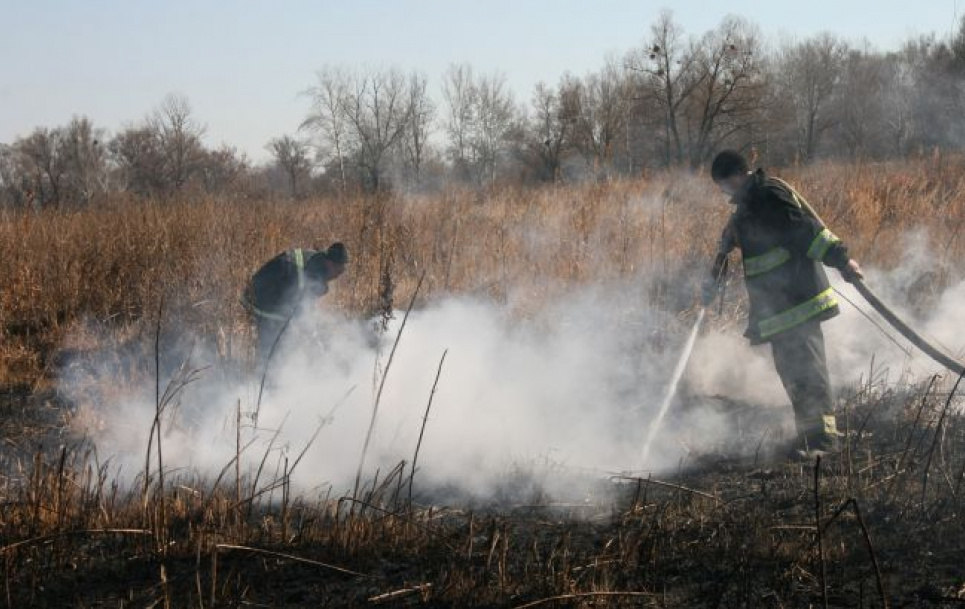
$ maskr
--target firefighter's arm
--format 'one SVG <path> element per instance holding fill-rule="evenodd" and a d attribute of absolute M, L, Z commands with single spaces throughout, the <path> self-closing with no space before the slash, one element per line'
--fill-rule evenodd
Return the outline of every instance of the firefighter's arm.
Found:
<path fill-rule="evenodd" d="M 847 246 L 832 231 L 825 226 L 794 198 L 794 194 L 783 187 L 773 187 L 771 191 L 774 203 L 769 220 L 788 236 L 788 245 L 799 254 L 837 269 L 848 279 L 847 270 L 851 261 Z M 860 275 L 860 270 L 854 262 L 855 269 Z"/>
<path fill-rule="evenodd" d="M 719 239 L 714 264 L 712 268 L 712 276 L 716 278 L 720 277 L 723 266 L 726 263 L 727 257 L 731 251 L 736 248 L 738 244 L 736 234 L 734 227 L 734 219 L 731 215 L 723 229 Z"/>
<path fill-rule="evenodd" d="M 718 291 L 723 277 L 726 273 L 728 257 L 729 253 L 737 246 L 737 242 L 736 235 L 733 228 L 733 218 L 731 218 L 725 226 L 720 237 L 717 250 L 711 271 L 710 276 L 705 279 L 701 286 L 701 296 L 702 304 L 705 306 L 712 302 Z"/>
<path fill-rule="evenodd" d="M 306 289 L 311 299 L 315 300 L 317 304 L 321 304 L 321 299 L 328 293 L 329 289 L 326 282 L 317 280 L 312 280 L 307 283 Z"/>
<path fill-rule="evenodd" d="M 728 255 L 738 245 L 734 225 L 734 219 L 731 215 L 723 229 L 718 244 L 718 254 Z"/>
<path fill-rule="evenodd" d="M 801 214 L 799 247 L 807 257 L 831 267 L 838 269 L 844 279 L 850 283 L 858 279 L 863 279 L 863 273 L 857 261 L 851 258 L 847 246 L 828 228 L 806 210 L 802 210 Z"/>

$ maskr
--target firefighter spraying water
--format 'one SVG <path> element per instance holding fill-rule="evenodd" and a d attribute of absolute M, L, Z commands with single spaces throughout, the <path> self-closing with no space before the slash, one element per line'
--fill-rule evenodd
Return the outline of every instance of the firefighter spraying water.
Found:
<path fill-rule="evenodd" d="M 745 335 L 752 344 L 770 343 L 775 368 L 789 398 L 794 412 L 797 437 L 787 451 L 811 455 L 836 449 L 838 435 L 821 323 L 839 314 L 837 299 L 824 271 L 824 265 L 838 269 L 847 282 L 863 278 L 860 266 L 852 259 L 842 241 L 808 212 L 805 199 L 783 180 L 768 175 L 761 169 L 751 172 L 745 158 L 735 151 L 727 150 L 716 155 L 711 168 L 711 177 L 735 208 L 722 233 L 709 289 L 705 290 L 705 300 L 715 292 L 720 268 L 733 248 L 740 248 L 750 306 L 749 323 Z"/>
<path fill-rule="evenodd" d="M 702 306 L 670 381 L 657 415 L 648 432 L 643 451 L 645 464 L 654 438 L 674 396 L 704 318 L 704 310 L 718 294 L 730 252 L 739 247 L 750 305 L 749 324 L 745 335 L 752 344 L 770 343 L 775 367 L 794 410 L 797 438 L 782 450 L 786 456 L 813 457 L 837 449 L 838 433 L 820 323 L 838 315 L 838 303 L 822 266 L 835 267 L 888 322 L 933 359 L 957 374 L 965 374 L 964 366 L 923 339 L 897 317 L 865 286 L 860 265 L 849 256 L 847 248 L 827 227 L 802 195 L 781 179 L 767 175 L 762 169 L 751 172 L 744 156 L 729 149 L 718 154 L 712 164 L 710 176 L 735 207 L 722 233 L 710 278 L 702 285 Z"/>
<path fill-rule="evenodd" d="M 797 438 L 783 449 L 790 455 L 812 456 L 836 449 L 838 434 L 820 323 L 838 315 L 838 304 L 824 271 L 823 265 L 836 267 L 848 281 L 862 278 L 861 269 L 840 240 L 808 213 L 802 197 L 784 181 L 768 175 L 762 170 L 750 171 L 747 161 L 740 153 L 728 150 L 718 154 L 712 163 L 711 177 L 735 208 L 722 233 L 712 271 L 702 291 L 703 306 L 707 306 L 716 295 L 729 253 L 737 247 L 741 251 L 746 285 L 750 303 L 749 325 L 745 334 L 752 344 L 770 343 L 775 367 L 793 407 Z M 692 348 L 689 339 L 678 367 L 681 371 Z M 696 335 L 702 316 L 698 316 L 692 336 Z M 657 431 L 652 425 L 650 437 Z M 668 394 L 665 404 L 673 398 Z"/>

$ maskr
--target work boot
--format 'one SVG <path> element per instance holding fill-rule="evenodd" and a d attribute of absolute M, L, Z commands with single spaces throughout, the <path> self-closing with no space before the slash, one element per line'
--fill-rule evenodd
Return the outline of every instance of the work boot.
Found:
<path fill-rule="evenodd" d="M 797 461 L 802 460 L 813 460 L 818 456 L 823 456 L 835 453 L 838 449 L 836 439 L 825 435 L 814 437 L 802 435 L 792 441 L 775 446 L 772 453 L 772 459 Z"/>
<path fill-rule="evenodd" d="M 794 459 L 802 459 L 811 461 L 815 460 L 819 456 L 823 457 L 834 453 L 838 451 L 838 445 L 837 438 L 829 434 L 820 433 L 822 434 L 808 434 L 802 435 L 794 445 L 788 457 Z"/>
<path fill-rule="evenodd" d="M 799 443 L 808 451 L 815 451 L 834 452 L 838 450 L 837 436 L 826 433 L 816 433 L 814 434 L 806 434 L 801 438 Z"/>
<path fill-rule="evenodd" d="M 820 457 L 825 457 L 834 453 L 832 451 L 817 449 L 799 449 L 795 451 L 795 457 L 799 460 L 813 461 Z"/>

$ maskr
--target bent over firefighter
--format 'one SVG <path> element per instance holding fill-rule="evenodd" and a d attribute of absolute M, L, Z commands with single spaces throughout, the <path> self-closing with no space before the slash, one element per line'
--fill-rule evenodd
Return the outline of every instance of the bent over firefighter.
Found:
<path fill-rule="evenodd" d="M 344 272 L 348 259 L 347 249 L 342 243 L 336 242 L 323 251 L 299 248 L 288 250 L 277 255 L 262 266 L 253 276 L 243 296 L 242 303 L 256 321 L 259 357 L 262 362 L 269 356 L 300 304 L 306 299 L 315 300 L 328 293 L 328 283 L 338 277 Z"/>

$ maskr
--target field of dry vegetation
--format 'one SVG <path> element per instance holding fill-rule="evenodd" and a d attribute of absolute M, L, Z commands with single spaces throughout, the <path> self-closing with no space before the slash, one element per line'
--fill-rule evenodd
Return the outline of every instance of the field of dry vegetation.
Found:
<path fill-rule="evenodd" d="M 843 451 L 817 463 L 708 463 L 658 478 L 586 481 L 607 487 L 607 501 L 562 504 L 546 499 L 534 485 L 529 504 L 479 507 L 430 505 L 406 495 L 406 465 L 371 482 L 356 496 L 309 501 L 292 495 L 286 475 L 256 480 L 229 462 L 217 481 L 154 475 L 127 489 L 110 479 L 87 443 L 67 432 L 69 412 L 55 390 L 58 367 L 77 354 L 122 352 L 144 366 L 118 382 L 152 382 L 155 331 L 187 329 L 215 344 L 225 366 L 247 367 L 252 357 L 251 328 L 237 297 L 258 265 L 285 248 L 345 241 L 353 261 L 325 303 L 359 317 L 406 306 L 424 272 L 417 308 L 447 293 L 483 295 L 524 316 L 581 285 L 647 275 L 652 303 L 682 314 L 693 305 L 693 284 L 708 264 L 728 208 L 704 175 L 662 173 L 634 180 L 532 189 L 450 190 L 440 194 L 364 196 L 295 201 L 199 199 L 149 202 L 115 199 L 77 210 L 0 210 L 0 550 L 4 567 L 0 601 L 8 606 L 177 607 L 278 606 L 619 606 L 794 607 L 965 606 L 965 423 L 949 379 L 924 379 L 900 388 L 868 379 L 840 399 L 848 437 Z M 900 263 L 904 234 L 924 230 L 940 284 L 961 279 L 958 263 L 965 251 L 965 160 L 937 155 L 894 164 L 818 165 L 781 172 L 800 188 L 863 264 L 887 269 Z M 740 303 L 730 308 L 716 323 L 732 323 Z"/>

